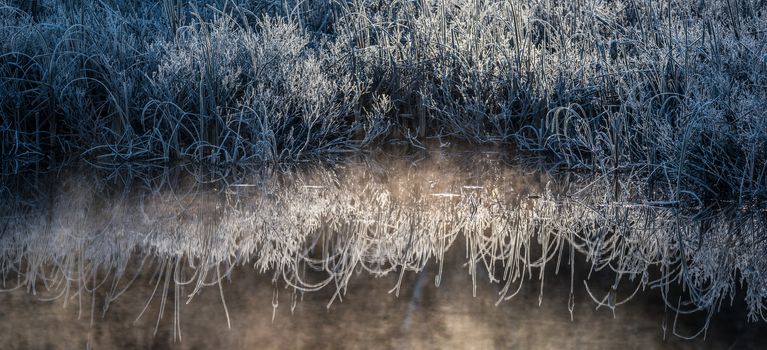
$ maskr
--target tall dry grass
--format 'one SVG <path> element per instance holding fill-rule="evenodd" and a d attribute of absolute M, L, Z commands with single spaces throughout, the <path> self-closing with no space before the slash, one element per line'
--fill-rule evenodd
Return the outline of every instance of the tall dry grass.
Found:
<path fill-rule="evenodd" d="M 645 171 L 647 182 L 673 188 L 677 200 L 708 201 L 713 198 L 729 201 L 763 203 L 767 197 L 767 123 L 762 113 L 767 105 L 766 3 L 755 0 L 708 1 L 592 0 L 566 2 L 549 0 L 401 1 L 177 1 L 4 1 L 0 4 L 0 106 L 3 173 L 38 164 L 59 163 L 74 156 L 109 163 L 136 161 L 162 163 L 181 158 L 212 163 L 237 163 L 261 161 L 292 161 L 339 155 L 401 139 L 418 146 L 428 138 L 451 139 L 465 143 L 507 145 L 571 168 L 607 173 Z"/>
<path fill-rule="evenodd" d="M 33 167 L 55 166 L 79 158 L 108 166 L 130 161 L 162 165 L 181 159 L 217 165 L 299 161 L 338 156 L 403 139 L 418 147 L 430 137 L 470 144 L 496 144 L 572 171 L 594 174 L 591 195 L 576 202 L 537 201 L 528 207 L 478 206 L 469 200 L 450 206 L 437 206 L 425 215 L 386 198 L 355 198 L 354 183 L 323 198 L 307 198 L 304 189 L 286 188 L 280 204 L 265 194 L 259 208 L 203 208 L 200 228 L 148 219 L 146 228 L 137 220 L 89 222 L 90 198 L 56 198 L 64 215 L 49 220 L 10 213 L 0 236 L 1 271 L 22 276 L 20 287 L 35 288 L 39 276 L 73 296 L 105 268 L 117 271 L 111 298 L 119 295 L 121 279 L 134 251 L 155 260 L 158 287 L 195 273 L 191 296 L 204 286 L 219 282 L 233 264 L 248 261 L 263 270 L 271 269 L 299 291 L 332 284 L 342 290 L 359 265 L 375 274 L 422 269 L 429 259 L 439 260 L 461 231 L 465 235 L 471 270 L 483 267 L 504 284 L 506 297 L 536 270 L 556 261 L 550 253 L 572 248 L 589 257 L 595 269 L 612 270 L 620 282 L 636 287 L 656 287 L 667 297 L 670 285 L 682 284 L 689 293 L 686 300 L 664 300 L 677 312 L 712 312 L 744 282 L 751 319 L 765 318 L 764 212 L 753 209 L 767 206 L 767 2 L 758 0 L 697 1 L 607 0 L 478 0 L 190 1 L 0 0 L 0 143 L 2 176 Z M 339 236 L 327 242 L 330 254 L 350 249 L 359 253 L 316 261 L 304 248 L 322 240 L 312 235 L 329 215 Z M 311 268 L 330 272 L 323 281 L 300 281 L 295 256 Z M 112 209 L 111 218 L 141 211 L 134 202 L 91 207 Z M 613 308 L 623 301 L 613 294 L 590 291 L 599 305 Z M 718 207 L 731 205 L 738 210 L 727 218 Z M 545 254 L 529 255 L 530 249 L 541 245 Z M 661 277 L 652 279 L 648 272 L 659 266 Z M 456 231 L 438 219 L 455 220 Z M 493 275 L 498 265 L 505 269 L 504 276 Z M 378 232 L 378 237 L 362 236 L 359 232 Z M 191 261 L 199 268 L 181 271 Z M 223 241 L 215 232 L 236 238 Z M 382 218 L 367 217 L 378 209 Z M 715 213 L 703 220 L 698 213 Z"/>

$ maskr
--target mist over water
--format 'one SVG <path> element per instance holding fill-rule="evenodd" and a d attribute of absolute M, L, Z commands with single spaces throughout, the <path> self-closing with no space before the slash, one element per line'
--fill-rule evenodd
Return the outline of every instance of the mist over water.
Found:
<path fill-rule="evenodd" d="M 1 294 L 0 338 L 11 348 L 115 347 L 130 344 L 143 348 L 312 347 L 331 344 L 353 348 L 430 348 L 461 347 L 566 348 L 745 347 L 758 345 L 756 334 L 764 330 L 764 303 L 767 293 L 767 262 L 760 258 L 767 247 L 767 211 L 750 205 L 707 205 L 683 198 L 670 200 L 651 184 L 620 177 L 549 172 L 528 166 L 510 165 L 495 152 L 450 153 L 434 152 L 401 157 L 364 157 L 333 165 L 314 164 L 287 168 L 269 167 L 214 169 L 183 165 L 168 169 L 126 167 L 107 170 L 84 166 L 46 174 L 5 179 L 0 227 L 0 263 L 7 292 Z"/>

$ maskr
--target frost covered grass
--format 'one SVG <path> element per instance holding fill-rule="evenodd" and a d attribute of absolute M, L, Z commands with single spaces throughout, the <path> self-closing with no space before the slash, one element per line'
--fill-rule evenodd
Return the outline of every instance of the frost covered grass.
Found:
<path fill-rule="evenodd" d="M 767 198 L 767 79 L 767 2 L 755 0 L 707 1 L 600 0 L 570 1 L 539 0 L 413 1 L 344 0 L 340 1 L 113 1 L 0 0 L 0 135 L 4 174 L 36 164 L 60 163 L 74 157 L 116 164 L 124 161 L 165 162 L 182 158 L 211 163 L 292 161 L 335 156 L 402 139 L 419 146 L 431 137 L 478 144 L 508 145 L 572 168 L 601 172 L 644 172 L 647 182 L 675 188 L 677 201 L 718 199 L 763 203 Z"/>
<path fill-rule="evenodd" d="M 598 306 L 615 310 L 638 293 L 660 293 L 669 311 L 676 314 L 669 330 L 680 336 L 697 336 L 677 333 L 676 320 L 688 314 L 705 314 L 708 320 L 729 301 L 747 304 L 750 321 L 766 321 L 767 219 L 764 209 L 738 205 L 729 210 L 683 207 L 670 201 L 646 199 L 646 184 L 624 177 L 616 186 L 610 177 L 588 176 L 565 179 L 500 167 L 496 162 L 472 161 L 462 165 L 451 159 L 414 168 L 409 161 L 391 164 L 358 164 L 335 169 L 312 168 L 284 173 L 263 169 L 218 173 L 196 167 L 123 177 L 146 182 L 114 186 L 121 176 L 102 177 L 78 172 L 60 175 L 49 190 L 25 185 L 28 194 L 7 203 L 0 216 L 0 267 L 5 288 L 24 288 L 93 310 L 98 290 L 104 313 L 115 299 L 128 292 L 137 275 L 151 275 L 154 291 L 148 303 L 159 303 L 160 316 L 172 309 L 177 325 L 181 304 L 191 300 L 204 288 L 218 288 L 226 311 L 221 284 L 235 267 L 246 266 L 272 276 L 276 286 L 296 295 L 328 288 L 335 291 L 329 304 L 352 292 L 350 281 L 363 275 L 400 277 L 390 292 L 398 294 L 403 274 L 421 272 L 429 263 L 440 266 L 435 283 L 438 287 L 443 274 L 460 273 L 441 269 L 448 249 L 464 250 L 468 269 L 474 283 L 499 284 L 498 303 L 513 298 L 526 282 L 539 284 L 543 294 L 546 271 L 555 271 L 570 280 L 570 312 L 575 302 L 572 296 L 576 288 L 584 288 Z M 590 274 L 575 273 L 584 270 L 613 277 L 615 282 L 606 290 L 594 289 Z M 745 300 L 734 300 L 740 290 Z"/>

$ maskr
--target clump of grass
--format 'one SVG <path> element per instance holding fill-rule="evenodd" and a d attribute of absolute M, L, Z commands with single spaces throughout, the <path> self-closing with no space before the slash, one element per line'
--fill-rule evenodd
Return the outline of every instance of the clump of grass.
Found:
<path fill-rule="evenodd" d="M 651 1 L 591 1 L 572 3 L 506 0 L 454 1 L 251 1 L 185 2 L 170 0 L 161 2 L 77 1 L 2 1 L 0 29 L 0 109 L 3 165 L 11 171 L 41 163 L 60 163 L 76 157 L 115 164 L 126 160 L 162 163 L 184 158 L 207 163 L 243 163 L 261 161 L 293 161 L 342 154 L 400 139 L 419 145 L 431 137 L 471 143 L 509 145 L 575 169 L 610 172 L 620 169 L 645 169 L 652 179 L 704 200 L 764 202 L 767 134 L 760 111 L 765 109 L 767 64 L 764 53 L 765 3 L 744 1 L 657 4 Z"/>
<path fill-rule="evenodd" d="M 2 58 L 3 132 L 34 136 L 34 148 L 48 154 L 49 162 L 57 162 L 63 156 L 72 154 L 114 163 L 129 160 L 164 162 L 184 158 L 216 163 L 273 160 L 295 160 L 356 149 L 369 130 L 377 130 L 379 118 L 359 109 L 361 97 L 366 90 L 366 85 L 352 78 L 337 44 L 326 39 L 314 37 L 295 22 L 280 18 L 264 16 L 225 1 L 222 8 L 170 1 L 164 4 L 164 18 L 156 14 L 149 3 L 124 4 L 120 2 L 79 2 L 70 6 L 55 2 L 46 4 L 48 16 L 34 19 L 28 14 L 9 5 L 2 6 L 10 14 L 1 30 L 5 38 Z M 3 160 L 22 161 L 21 141 L 10 137 L 3 140 Z"/>

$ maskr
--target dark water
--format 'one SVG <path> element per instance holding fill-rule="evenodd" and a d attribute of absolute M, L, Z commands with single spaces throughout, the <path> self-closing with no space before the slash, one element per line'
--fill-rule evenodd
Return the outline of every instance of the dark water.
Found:
<path fill-rule="evenodd" d="M 86 299 L 82 317 L 78 320 L 78 306 L 75 299 L 63 308 L 63 301 L 40 301 L 22 291 L 3 294 L 0 299 L 4 306 L 0 314 L 0 327 L 5 349 L 45 348 L 67 349 L 84 348 L 89 338 L 94 348 L 104 349 L 115 348 L 198 349 L 221 348 L 433 348 L 604 349 L 702 348 L 723 349 L 760 348 L 765 324 L 749 324 L 744 320 L 743 308 L 727 309 L 714 317 L 706 339 L 682 340 L 667 332 L 664 340 L 663 323 L 673 321 L 673 314 L 664 315 L 662 301 L 656 292 L 641 293 L 630 302 L 617 308 L 614 314 L 604 307 L 597 310 L 582 288 L 577 288 L 572 322 L 568 309 L 569 284 L 563 276 L 549 275 L 541 306 L 538 306 L 539 289 L 536 283 L 528 283 L 514 299 L 496 306 L 498 289 L 482 280 L 477 287 L 477 297 L 472 296 L 471 279 L 462 263 L 463 254 L 452 254 L 439 288 L 433 284 L 437 271 L 433 264 L 420 274 L 409 274 L 404 277 L 399 298 L 387 292 L 397 283 L 396 275 L 377 279 L 365 276 L 354 277 L 345 297 L 327 309 L 333 290 L 304 294 L 291 314 L 291 291 L 278 287 L 279 303 L 272 322 L 274 289 L 269 279 L 258 275 L 250 268 L 237 269 L 223 287 L 232 326 L 227 329 L 227 321 L 217 288 L 207 288 L 180 311 L 181 340 L 173 341 L 172 307 L 168 307 L 155 337 L 153 333 L 160 304 L 156 300 L 138 322 L 134 322 L 154 288 L 148 281 L 139 281 L 128 294 L 117 300 L 102 319 L 99 313 L 90 326 L 90 306 Z M 679 328 L 689 331 L 696 330 L 702 320 L 686 318 Z M 610 284 L 595 282 L 594 286 L 606 287 Z"/>
<path fill-rule="evenodd" d="M 417 157 L 354 160 L 342 166 L 315 165 L 289 169 L 267 167 L 219 170 L 182 166 L 171 169 L 72 169 L 39 177 L 7 179 L 0 245 L 6 292 L 0 295 L 0 338 L 4 348 L 312 348 L 321 347 L 344 348 L 759 348 L 758 335 L 767 329 L 759 313 L 767 295 L 764 214 L 759 210 L 736 208 L 715 211 L 684 206 L 627 179 L 548 173 L 506 164 L 497 153 L 428 154 Z M 704 330 L 693 340 L 681 339 Z"/>

